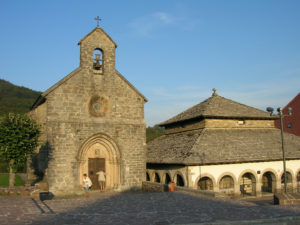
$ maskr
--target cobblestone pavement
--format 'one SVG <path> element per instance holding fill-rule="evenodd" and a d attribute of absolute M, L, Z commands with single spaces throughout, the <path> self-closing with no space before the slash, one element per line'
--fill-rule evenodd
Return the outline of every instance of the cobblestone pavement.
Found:
<path fill-rule="evenodd" d="M 40 225 L 57 224 L 61 225 L 68 224 L 76 225 L 99 224 L 111 224 L 116 225 L 137 224 L 158 225 L 181 224 L 245 224 L 240 222 L 233 222 L 243 220 L 272 219 L 273 223 L 248 223 L 251 224 L 280 224 L 275 222 L 285 218 L 292 223 L 279 223 L 282 224 L 300 224 L 300 209 L 300 205 L 288 206 L 275 206 L 268 203 L 268 201 L 251 201 L 224 199 L 216 199 L 201 197 L 191 194 L 177 193 L 144 193 L 138 192 L 132 193 L 91 193 L 90 197 L 86 198 L 82 196 L 40 201 L 36 201 L 24 196 L 0 196 L 0 225 L 16 225 L 23 224 Z M 297 217 L 299 220 L 293 220 Z"/>

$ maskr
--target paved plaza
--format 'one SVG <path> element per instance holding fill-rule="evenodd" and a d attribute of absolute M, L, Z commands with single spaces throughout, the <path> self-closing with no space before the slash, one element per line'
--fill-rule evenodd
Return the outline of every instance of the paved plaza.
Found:
<path fill-rule="evenodd" d="M 271 205 L 271 198 L 263 199 L 259 201 L 251 200 L 216 199 L 201 197 L 195 195 L 176 192 L 172 193 L 145 193 L 139 192 L 117 193 L 97 193 L 93 192 L 88 199 L 82 196 L 77 196 L 41 201 L 36 201 L 24 196 L 0 196 L 0 225 L 19 225 L 23 224 L 40 225 L 64 224 L 81 225 L 111 224 L 115 225 L 140 224 L 158 225 L 181 224 L 295 224 L 300 224 L 300 205 L 288 206 Z"/>

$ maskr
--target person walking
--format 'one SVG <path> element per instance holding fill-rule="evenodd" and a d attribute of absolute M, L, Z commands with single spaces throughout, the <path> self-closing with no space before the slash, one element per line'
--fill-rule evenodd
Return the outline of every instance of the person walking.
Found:
<path fill-rule="evenodd" d="M 88 174 L 84 174 L 83 177 L 83 185 L 85 192 L 85 196 L 88 197 L 89 197 L 89 196 L 88 192 L 92 185 L 92 183 L 90 179 L 87 175 Z"/>
<path fill-rule="evenodd" d="M 96 173 L 98 176 L 98 180 L 100 189 L 100 193 L 101 192 L 105 190 L 105 186 L 106 176 L 104 171 L 100 170 L 100 171 Z"/>

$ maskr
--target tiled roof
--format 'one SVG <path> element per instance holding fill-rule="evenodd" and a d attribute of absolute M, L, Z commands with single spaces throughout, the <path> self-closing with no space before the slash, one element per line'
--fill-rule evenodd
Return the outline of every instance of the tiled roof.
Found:
<path fill-rule="evenodd" d="M 237 118 L 268 119 L 272 119 L 269 113 L 263 111 L 231 100 L 220 96 L 215 93 L 214 92 L 213 96 L 198 104 L 192 107 L 177 115 L 166 121 L 159 124 L 160 126 L 164 126 L 170 124 L 192 119 L 202 117 L 206 117 Z"/>
<path fill-rule="evenodd" d="M 282 160 L 282 154 L 280 130 L 276 129 L 247 129 L 202 129 L 164 135 L 152 141 L 147 144 L 147 163 L 154 163 L 181 164 L 189 165 L 210 164 L 233 163 L 250 162 L 265 161 Z M 285 150 L 287 159 L 300 159 L 300 137 L 285 133 Z"/>

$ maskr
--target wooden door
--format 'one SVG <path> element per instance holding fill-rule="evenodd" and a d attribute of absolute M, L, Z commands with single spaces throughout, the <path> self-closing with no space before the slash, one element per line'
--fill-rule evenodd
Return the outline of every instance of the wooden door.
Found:
<path fill-rule="evenodd" d="M 103 158 L 89 158 L 88 163 L 88 169 L 89 173 L 88 175 L 91 180 L 93 184 L 91 189 L 94 190 L 99 190 L 99 188 L 98 177 L 96 173 L 100 171 L 101 170 L 105 172 L 105 159 Z"/>

